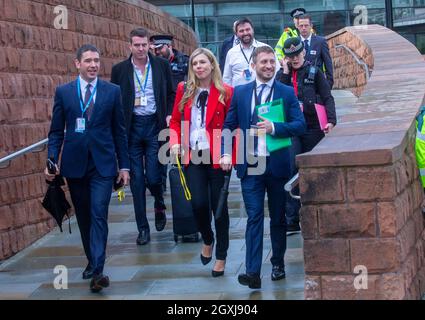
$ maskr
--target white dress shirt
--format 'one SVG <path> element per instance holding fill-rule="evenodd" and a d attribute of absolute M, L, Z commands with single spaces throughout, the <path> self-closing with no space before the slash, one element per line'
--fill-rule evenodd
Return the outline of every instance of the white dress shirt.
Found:
<path fill-rule="evenodd" d="M 198 88 L 195 96 L 192 103 L 191 110 L 191 114 L 190 137 L 190 148 L 193 150 L 197 149 L 202 150 L 209 149 L 210 147 L 206 132 L 206 119 L 208 100 L 208 98 L 206 102 L 203 123 L 201 127 L 202 120 L 201 116 L 202 114 L 201 109 L 197 109 L 197 101 L 199 96 L 202 91 L 208 91 L 209 94 L 210 88 Z"/>
<path fill-rule="evenodd" d="M 151 64 L 150 66 L 146 86 L 144 94 L 147 99 L 147 106 L 135 106 L 134 110 L 134 114 L 144 116 L 155 114 L 156 110 L 156 105 L 154 93 L 153 88 L 152 73 L 153 73 Z M 135 74 L 134 74 L 135 98 L 140 98 L 142 95 L 142 90 L 137 79 Z M 143 74 L 139 68 L 135 65 L 132 58 L 133 67 L 135 72 L 139 78 L 142 86 L 144 86 Z M 145 72 L 147 72 L 147 68 L 150 62 L 149 63 L 149 56 L 148 58 Z"/>
<path fill-rule="evenodd" d="M 83 103 L 84 101 L 87 89 L 88 82 L 84 80 L 80 75 L 79 78 L 81 92 L 81 96 Z M 98 81 L 98 77 L 96 77 L 91 83 L 90 81 L 91 87 L 91 92 L 93 93 L 94 88 L 97 86 Z M 96 92 L 93 97 L 93 105 L 95 102 L 95 100 L 97 96 L 97 89 Z M 84 107 L 86 107 L 85 105 Z"/>
<path fill-rule="evenodd" d="M 266 86 L 263 91 L 261 99 L 260 104 L 264 104 L 270 93 L 274 83 L 274 78 L 268 81 L 269 82 L 264 83 L 256 79 L 256 91 L 257 97 L 260 93 L 262 84 L 266 84 Z M 267 149 L 266 144 L 266 137 L 267 136 L 263 135 L 258 138 L 258 150 L 256 150 L 258 155 L 261 156 L 269 156 L 270 154 Z M 256 106 L 256 98 L 254 94 L 253 94 L 251 106 L 251 113 L 252 115 L 254 111 Z M 275 134 L 275 130 L 273 122 L 272 125 L 272 132 L 269 134 L 273 135 Z M 273 97 L 274 93 L 273 91 L 269 101 L 273 101 Z M 261 119 L 258 121 L 262 121 Z"/>
<path fill-rule="evenodd" d="M 240 44 L 230 49 L 227 54 L 223 74 L 223 81 L 227 84 L 234 87 L 236 86 L 245 84 L 253 81 L 256 77 L 255 71 L 251 67 L 252 58 L 251 57 L 254 49 L 260 46 L 268 46 L 267 44 L 254 40 L 252 44 L 249 48 L 245 48 Z M 244 75 L 244 71 L 248 69 L 251 73 L 251 79 L 247 81 Z M 241 50 L 243 50 L 245 57 L 244 56 Z M 249 62 L 248 64 L 247 59 Z"/>

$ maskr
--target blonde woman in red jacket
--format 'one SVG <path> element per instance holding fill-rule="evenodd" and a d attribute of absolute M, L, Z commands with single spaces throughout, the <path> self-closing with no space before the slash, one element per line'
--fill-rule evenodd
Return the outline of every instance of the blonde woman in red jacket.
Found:
<path fill-rule="evenodd" d="M 215 215 L 220 192 L 223 185 L 225 172 L 220 168 L 219 162 L 221 154 L 221 130 L 228 111 L 233 93 L 233 88 L 223 83 L 221 72 L 216 59 L 212 52 L 204 48 L 198 48 L 192 54 L 189 61 L 188 82 L 178 84 L 172 117 L 170 123 L 170 146 L 172 155 L 179 154 L 184 150 L 183 156 L 186 167 L 186 175 L 189 189 L 192 195 L 192 206 L 196 222 L 204 242 L 200 256 L 201 262 L 206 266 L 212 259 L 214 243 L 214 234 L 212 230 L 210 207 Z M 229 217 L 227 203 L 219 219 L 215 220 L 216 238 L 215 264 L 212 270 L 212 277 L 223 276 L 229 243 Z M 183 136 L 183 149 L 181 143 L 181 132 L 182 126 L 184 131 Z"/>

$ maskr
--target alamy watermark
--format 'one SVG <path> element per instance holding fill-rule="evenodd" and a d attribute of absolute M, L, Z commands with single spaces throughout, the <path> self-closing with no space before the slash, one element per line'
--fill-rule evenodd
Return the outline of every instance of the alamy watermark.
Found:
<path fill-rule="evenodd" d="M 353 285 L 356 290 L 367 290 L 368 288 L 368 271 L 366 266 L 362 265 L 356 265 L 353 271 L 353 272 L 358 275 L 354 277 L 354 281 Z"/>
<path fill-rule="evenodd" d="M 64 29 L 68 29 L 68 10 L 66 6 L 62 5 L 57 5 L 59 6 L 54 7 L 54 11 L 53 11 L 56 16 L 53 22 L 54 28 L 59 30 Z"/>
<path fill-rule="evenodd" d="M 58 274 L 55 278 L 53 282 L 53 287 L 57 290 L 67 290 L 68 288 L 68 269 L 66 266 L 62 265 L 57 265 L 54 269 L 54 274 Z"/>

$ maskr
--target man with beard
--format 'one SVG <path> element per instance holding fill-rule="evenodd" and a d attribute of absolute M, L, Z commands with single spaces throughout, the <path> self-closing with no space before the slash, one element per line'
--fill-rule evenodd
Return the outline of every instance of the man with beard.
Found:
<path fill-rule="evenodd" d="M 227 84 L 234 87 L 252 82 L 257 77 L 251 65 L 254 49 L 261 46 L 269 46 L 266 44 L 255 40 L 254 35 L 254 28 L 250 18 L 241 18 L 235 25 L 235 30 L 237 35 L 240 40 L 240 44 L 229 50 L 226 57 L 223 76 L 223 81 Z"/>
<path fill-rule="evenodd" d="M 242 194 L 248 218 L 245 235 L 246 245 L 246 272 L 238 276 L 239 283 L 253 289 L 261 288 L 261 271 L 263 247 L 264 217 L 264 199 L 267 191 L 270 222 L 270 233 L 272 248 L 271 262 L 272 266 L 271 280 L 276 281 L 285 278 L 284 256 L 286 249 L 285 192 L 283 187 L 291 176 L 290 155 L 288 148 L 282 148 L 271 152 L 267 151 L 260 156 L 260 140 L 255 148 L 248 148 L 248 134 L 254 126 L 277 138 L 288 138 L 301 135 L 305 132 L 305 122 L 293 89 L 276 81 L 275 74 L 277 61 L 273 49 L 268 46 L 261 46 L 254 50 L 251 66 L 256 73 L 256 80 L 244 85 L 235 88 L 232 102 L 223 127 L 222 142 L 222 157 L 219 162 L 223 170 L 232 170 L 232 131 L 241 128 L 239 143 L 236 150 L 246 150 L 236 164 L 237 177 L 241 179 Z M 279 99 L 284 100 L 284 108 L 285 122 L 272 122 L 258 115 L 256 106 Z M 255 165 L 249 159 L 251 153 L 258 160 Z M 265 168 L 260 169 L 261 164 L 265 164 Z"/>
<path fill-rule="evenodd" d="M 160 56 L 169 61 L 171 67 L 173 86 L 174 90 L 176 90 L 178 83 L 186 80 L 187 78 L 189 57 L 172 47 L 173 36 L 169 35 L 155 35 L 150 38 L 153 44 L 156 56 Z"/>

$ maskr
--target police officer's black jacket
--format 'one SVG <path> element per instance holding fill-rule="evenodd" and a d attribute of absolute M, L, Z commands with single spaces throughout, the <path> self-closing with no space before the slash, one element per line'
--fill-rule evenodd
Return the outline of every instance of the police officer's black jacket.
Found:
<path fill-rule="evenodd" d="M 311 66 L 309 62 L 305 62 L 301 68 L 297 70 L 298 98 L 303 104 L 304 111 L 303 111 L 306 122 L 309 129 L 320 129 L 320 126 L 314 104 L 317 103 L 325 106 L 328 120 L 328 123 L 336 124 L 337 120 L 336 119 L 335 104 L 328 81 L 326 79 L 322 71 L 317 68 L 314 77 L 314 81 L 309 79 L 308 77 Z M 291 68 L 289 74 L 284 74 L 281 69 L 275 78 L 288 86 L 293 86 L 293 72 Z"/>
<path fill-rule="evenodd" d="M 182 82 L 187 80 L 189 57 L 178 51 L 174 49 L 173 50 L 174 56 L 172 61 L 170 61 L 171 72 L 172 74 L 173 88 L 176 92 L 178 83 Z"/>

